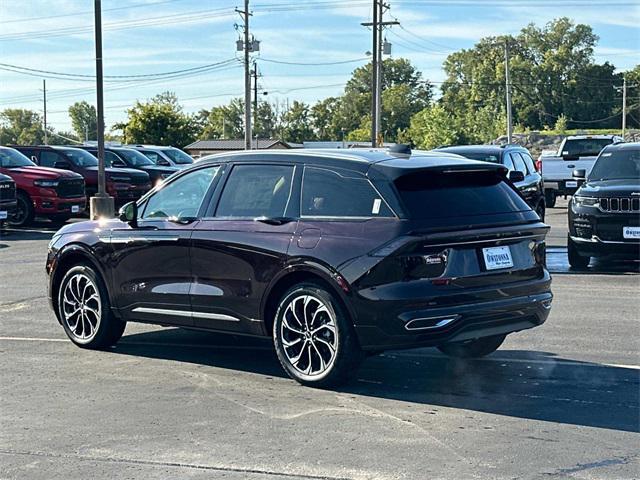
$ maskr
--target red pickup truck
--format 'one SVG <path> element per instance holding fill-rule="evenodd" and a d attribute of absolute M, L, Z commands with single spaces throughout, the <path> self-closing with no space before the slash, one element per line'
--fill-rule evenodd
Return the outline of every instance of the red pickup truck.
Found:
<path fill-rule="evenodd" d="M 65 146 L 11 146 L 40 166 L 68 170 L 80 174 L 84 178 L 88 197 L 94 196 L 98 189 L 98 159 L 88 152 L 81 149 Z M 117 207 L 139 198 L 152 188 L 149 175 L 142 171 L 126 168 L 118 168 L 106 167 L 105 172 L 107 193 L 113 197 Z"/>
<path fill-rule="evenodd" d="M 14 149 L 6 147 L 0 147 L 0 172 L 12 178 L 16 185 L 17 207 L 9 214 L 8 223 L 17 226 L 25 226 L 31 223 L 35 216 L 46 217 L 56 222 L 63 222 L 72 216 L 76 216 L 82 213 L 86 207 L 85 183 L 81 175 L 68 171 L 49 168 L 38 167 L 26 157 Z"/>

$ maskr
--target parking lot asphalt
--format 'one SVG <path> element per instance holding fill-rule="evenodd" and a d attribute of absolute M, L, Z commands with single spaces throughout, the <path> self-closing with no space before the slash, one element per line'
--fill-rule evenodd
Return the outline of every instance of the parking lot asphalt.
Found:
<path fill-rule="evenodd" d="M 285 377 L 267 340 L 130 324 L 120 344 L 106 351 L 85 351 L 68 342 L 47 304 L 44 258 L 51 231 L 44 223 L 29 230 L 0 233 L 0 479 L 217 478 L 262 480 L 275 478 L 406 479 L 525 478 L 640 479 L 640 277 L 637 264 L 595 264 L 586 272 L 571 272 L 566 262 L 566 203 L 546 213 L 552 228 L 548 241 L 555 299 L 549 320 L 540 328 L 511 335 L 500 350 L 483 360 L 450 360 L 431 348 L 388 353 L 365 360 L 353 383 L 334 391 L 308 389 Z"/>

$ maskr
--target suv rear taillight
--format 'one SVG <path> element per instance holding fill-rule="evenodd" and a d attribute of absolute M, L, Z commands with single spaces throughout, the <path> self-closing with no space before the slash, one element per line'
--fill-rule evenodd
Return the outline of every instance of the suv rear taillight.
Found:
<path fill-rule="evenodd" d="M 535 163 L 535 168 L 538 173 L 542 174 L 542 170 L 543 166 L 542 161 L 541 159 L 537 159 Z"/>

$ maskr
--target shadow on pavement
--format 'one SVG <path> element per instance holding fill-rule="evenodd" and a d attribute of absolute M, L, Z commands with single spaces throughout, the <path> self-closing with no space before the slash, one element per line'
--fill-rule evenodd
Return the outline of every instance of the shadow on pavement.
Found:
<path fill-rule="evenodd" d="M 434 348 L 389 353 L 365 359 L 353 382 L 338 390 L 359 395 L 414 403 L 427 414 L 436 414 L 438 406 L 537 420 L 634 432 L 640 431 L 640 370 L 618 366 L 575 361 L 558 357 L 552 353 L 521 350 L 504 350 L 480 360 L 457 360 L 440 355 Z M 119 354 L 170 360 L 254 373 L 272 377 L 286 377 L 277 360 L 270 340 L 176 329 L 169 329 L 126 336 L 111 352 Z"/>
<path fill-rule="evenodd" d="M 547 250 L 547 267 L 552 274 L 580 274 L 584 275 L 593 274 L 617 274 L 640 273 L 640 261 L 626 261 L 614 260 L 606 258 L 592 258 L 589 267 L 585 269 L 575 269 L 571 268 L 568 262 L 567 249 L 559 247 L 549 247 Z"/>

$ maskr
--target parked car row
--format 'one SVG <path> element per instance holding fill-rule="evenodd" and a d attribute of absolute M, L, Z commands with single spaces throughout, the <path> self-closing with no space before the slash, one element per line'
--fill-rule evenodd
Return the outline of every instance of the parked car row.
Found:
<path fill-rule="evenodd" d="M 61 224 L 73 216 L 83 215 L 87 209 L 88 198 L 96 194 L 98 189 L 98 171 L 97 146 L 84 145 L 62 146 L 35 146 L 13 145 L 8 147 L 0 147 L 0 173 L 9 176 L 15 183 L 15 206 L 10 209 L 3 206 L 0 210 L 0 217 L 7 215 L 7 222 L 15 226 L 27 226 L 37 217 L 44 217 Z M 105 148 L 105 176 L 107 193 L 114 198 L 116 207 L 138 199 L 156 185 L 177 171 L 194 162 L 192 158 L 177 148 L 142 145 L 127 145 L 123 146 L 109 146 Z"/>

